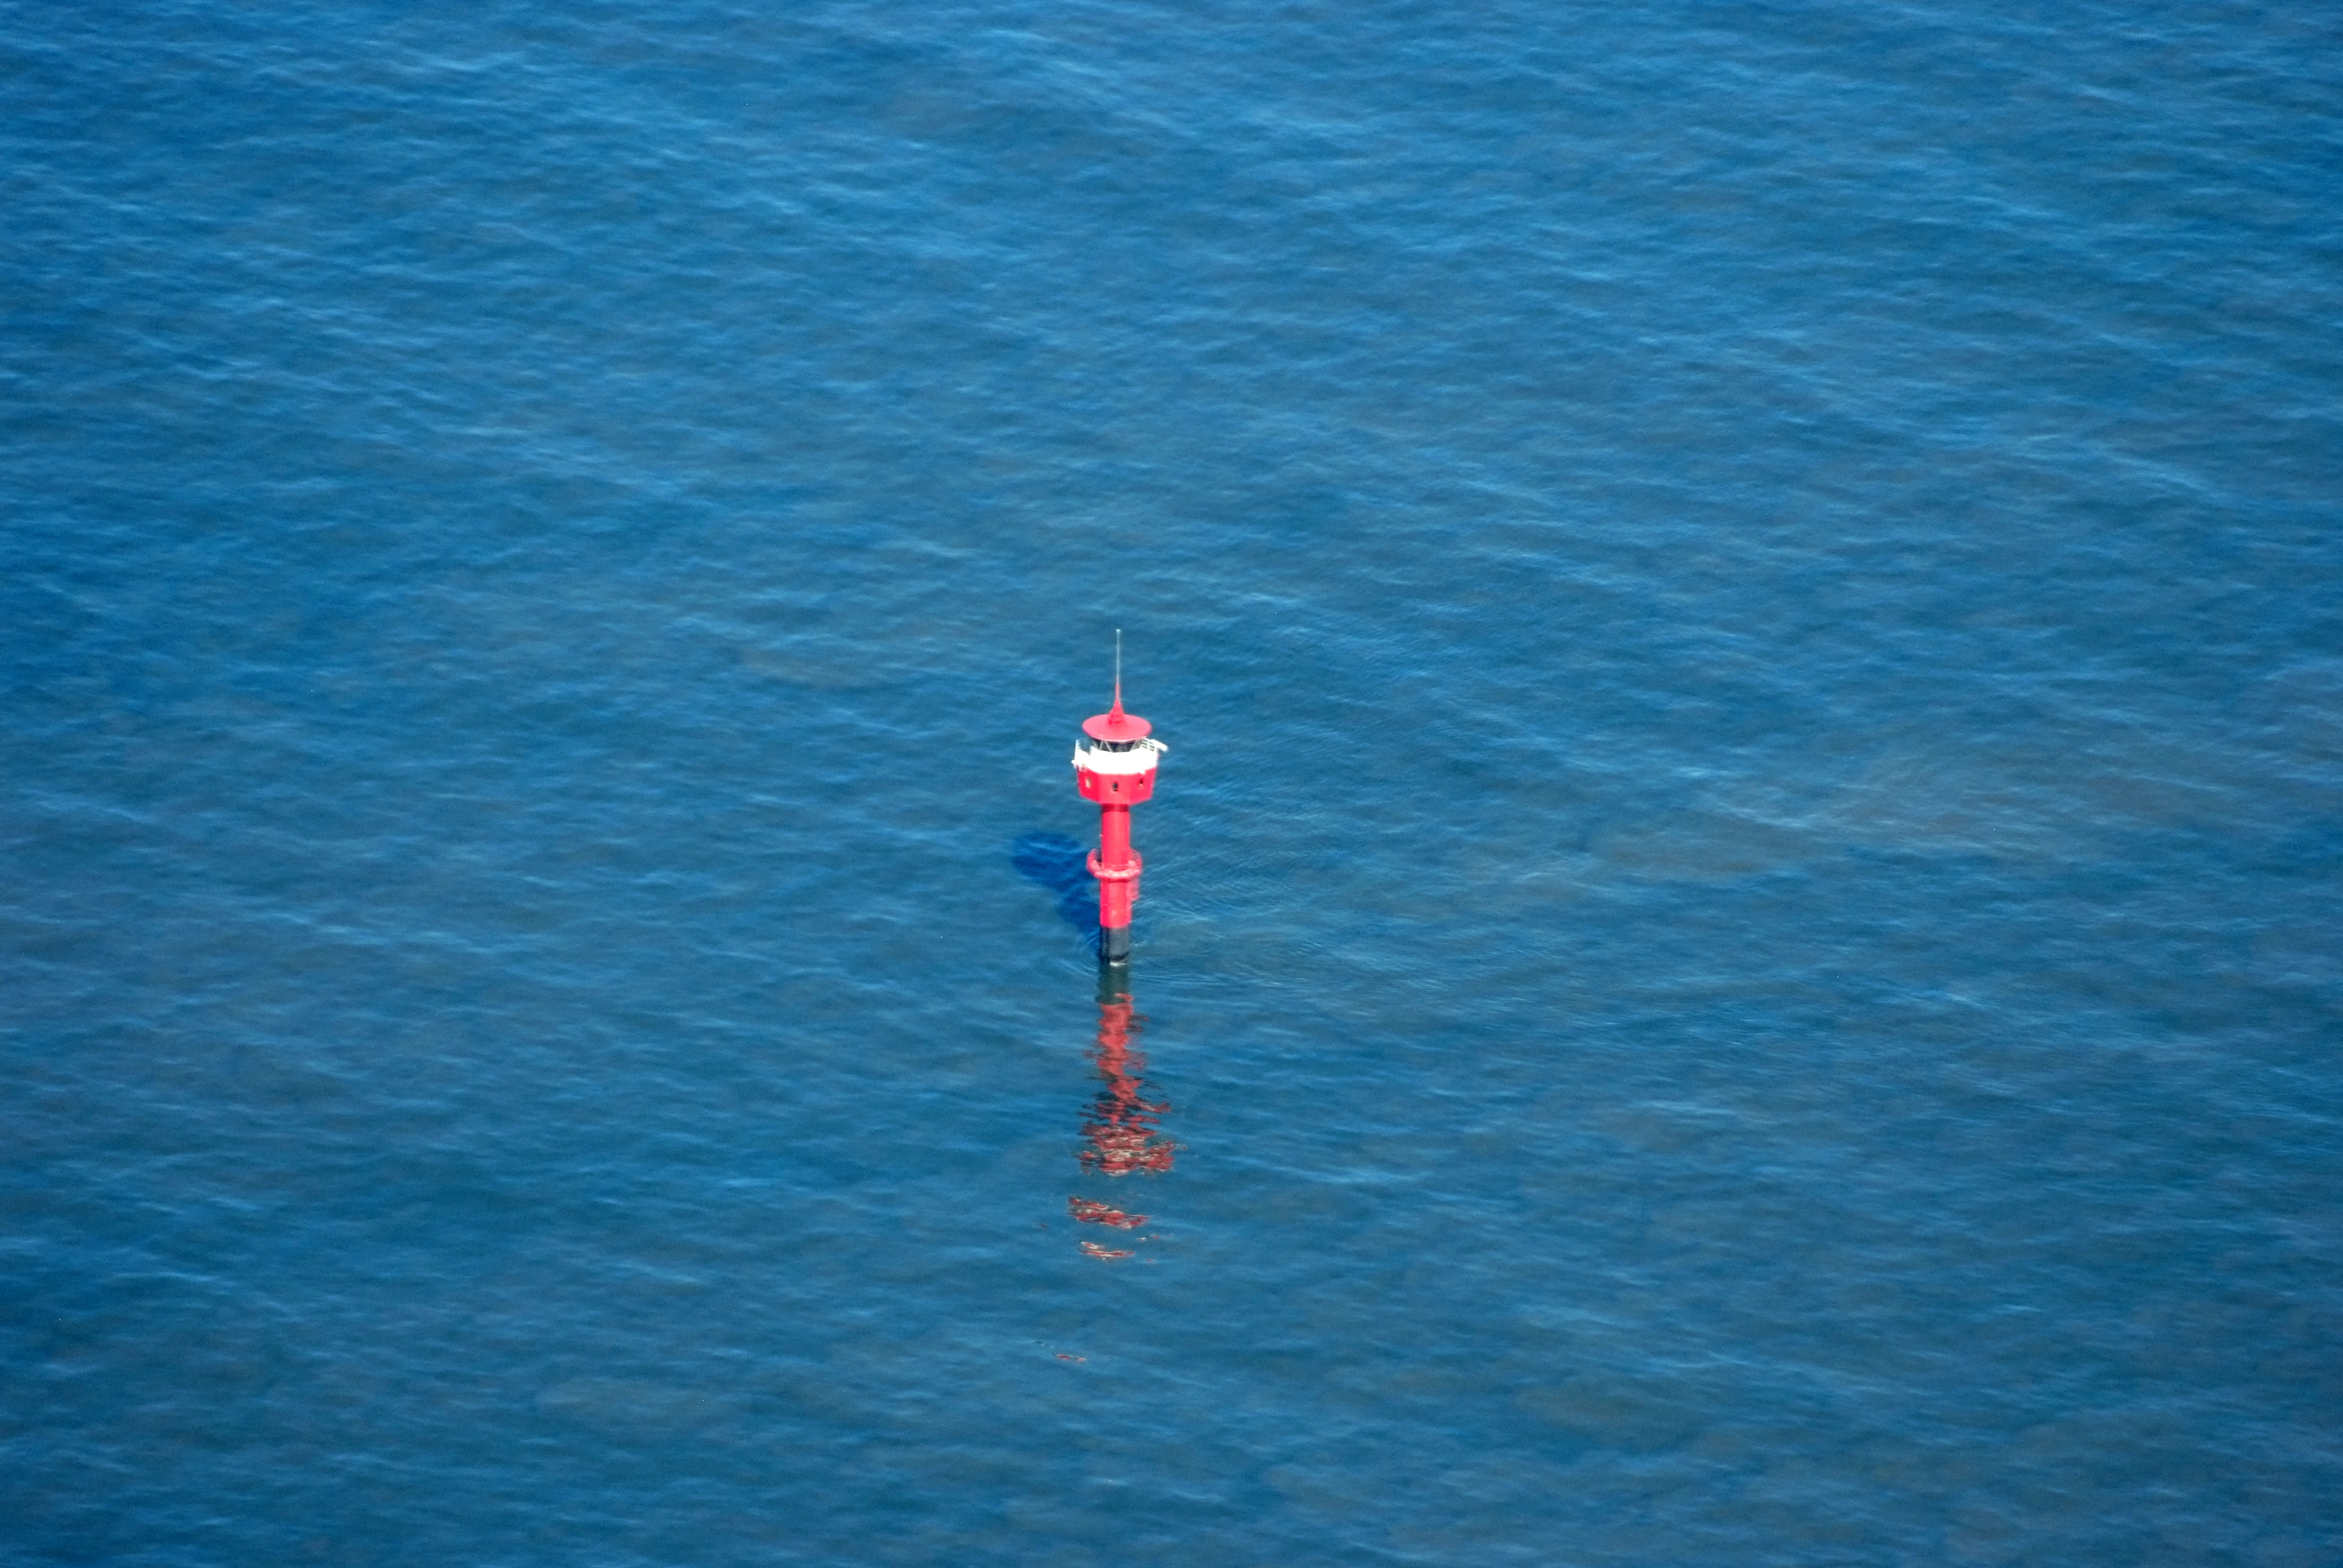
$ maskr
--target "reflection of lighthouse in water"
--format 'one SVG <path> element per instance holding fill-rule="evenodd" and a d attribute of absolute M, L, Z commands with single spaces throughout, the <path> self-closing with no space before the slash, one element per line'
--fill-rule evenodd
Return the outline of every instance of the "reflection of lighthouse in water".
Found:
<path fill-rule="evenodd" d="M 1099 994 L 1099 1024 L 1092 1060 L 1104 1084 L 1084 1111 L 1079 1162 L 1087 1173 L 1116 1180 L 1137 1173 L 1161 1174 L 1172 1169 L 1178 1145 L 1161 1131 L 1161 1117 L 1171 1109 L 1163 1101 L 1149 1099 L 1143 1076 L 1147 1060 L 1133 1044 L 1143 1025 L 1128 989 L 1128 969 L 1117 966 L 1101 973 Z M 1135 1233 L 1150 1217 L 1091 1197 L 1071 1195 L 1068 1209 L 1075 1221 Z M 1083 1252 L 1103 1260 L 1134 1256 L 1131 1250 L 1083 1241 Z M 1153 1240 L 1152 1236 L 1130 1236 L 1131 1241 Z"/>

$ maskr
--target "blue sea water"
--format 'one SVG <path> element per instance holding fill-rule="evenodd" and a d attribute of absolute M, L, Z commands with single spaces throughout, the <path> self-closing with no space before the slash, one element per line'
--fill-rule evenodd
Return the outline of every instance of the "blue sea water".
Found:
<path fill-rule="evenodd" d="M 0 5 L 0 1563 L 1202 1565 L 2337 1564 L 2343 1548 L 2343 16 L 2313 4 L 1185 0 Z M 1092 826 L 1065 762 L 1077 721 L 1102 707 L 1117 626 L 1131 702 L 1172 746 L 1137 836 L 1148 861 L 1128 1009 L 1098 987 L 1072 858 Z M 1115 1175 L 1100 1130 L 1129 1125 L 1148 1156 Z"/>

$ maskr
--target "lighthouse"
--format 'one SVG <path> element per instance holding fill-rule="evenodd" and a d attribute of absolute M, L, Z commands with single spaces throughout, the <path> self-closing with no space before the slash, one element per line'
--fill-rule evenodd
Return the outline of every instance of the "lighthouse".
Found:
<path fill-rule="evenodd" d="M 1169 748 L 1151 737 L 1149 720 L 1123 711 L 1121 687 L 1121 634 L 1118 629 L 1112 705 L 1108 712 L 1086 719 L 1071 760 L 1081 795 L 1101 808 L 1100 849 L 1089 856 L 1086 866 L 1100 886 L 1100 958 L 1109 965 L 1128 963 L 1131 951 L 1131 921 L 1142 861 L 1131 844 L 1131 808 L 1151 798 L 1160 755 Z"/>

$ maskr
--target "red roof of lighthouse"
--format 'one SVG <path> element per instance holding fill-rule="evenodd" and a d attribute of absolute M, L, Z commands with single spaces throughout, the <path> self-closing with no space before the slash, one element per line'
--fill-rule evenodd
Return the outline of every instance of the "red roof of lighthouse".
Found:
<path fill-rule="evenodd" d="M 1146 737 L 1151 732 L 1151 725 L 1144 718 L 1128 714 L 1121 709 L 1119 694 L 1110 712 L 1087 719 L 1082 725 L 1083 731 L 1095 739 L 1109 742 L 1131 742 Z"/>
<path fill-rule="evenodd" d="M 1151 732 L 1151 725 L 1144 718 L 1128 714 L 1122 709 L 1119 678 L 1110 712 L 1087 719 L 1082 725 L 1083 731 L 1093 739 L 1107 742 L 1131 742 L 1145 738 Z"/>

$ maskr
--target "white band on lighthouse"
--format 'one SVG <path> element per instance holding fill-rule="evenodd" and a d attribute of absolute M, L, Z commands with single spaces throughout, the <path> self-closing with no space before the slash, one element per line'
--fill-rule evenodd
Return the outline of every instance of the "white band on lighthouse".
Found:
<path fill-rule="evenodd" d="M 1169 749 L 1163 743 L 1151 738 L 1139 740 L 1131 749 L 1120 751 L 1077 746 L 1072 756 L 1072 765 L 1081 769 L 1104 775 L 1138 775 L 1155 770 L 1158 765 L 1157 755 Z"/>

